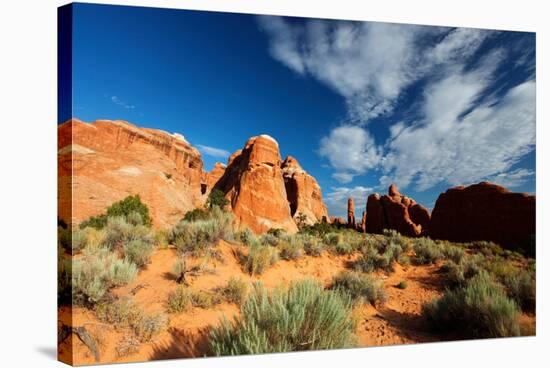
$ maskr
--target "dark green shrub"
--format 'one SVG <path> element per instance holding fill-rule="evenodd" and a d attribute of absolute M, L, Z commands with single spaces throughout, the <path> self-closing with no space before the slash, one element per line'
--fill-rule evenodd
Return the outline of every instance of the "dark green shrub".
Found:
<path fill-rule="evenodd" d="M 233 304 L 241 305 L 244 301 L 248 293 L 249 288 L 248 283 L 240 279 L 232 277 L 230 278 L 225 286 L 219 289 L 219 291 L 224 299 L 230 303 L 235 303 Z"/>
<path fill-rule="evenodd" d="M 419 238 L 413 240 L 413 249 L 416 255 L 415 259 L 418 264 L 432 264 L 443 258 L 443 253 L 441 247 L 432 240 L 428 238 Z"/>
<path fill-rule="evenodd" d="M 210 218 L 209 212 L 205 210 L 200 208 L 197 208 L 187 212 L 184 216 L 183 221 L 192 222 L 200 220 L 206 220 Z"/>
<path fill-rule="evenodd" d="M 381 281 L 376 279 L 372 276 L 349 271 L 342 271 L 333 278 L 331 288 L 337 290 L 344 292 L 349 294 L 353 300 L 373 304 L 371 305 L 382 304 L 386 301 L 386 294 Z"/>
<path fill-rule="evenodd" d="M 352 316 L 352 305 L 349 299 L 337 292 L 323 289 L 319 283 L 308 280 L 293 283 L 288 289 L 276 289 L 271 295 L 260 285 L 256 285 L 254 289 L 241 308 L 241 315 L 231 322 L 224 318 L 219 326 L 210 331 L 210 345 L 212 353 L 217 356 L 267 353 L 340 348 L 355 346 L 355 337 L 353 333 L 356 324 Z"/>
<path fill-rule="evenodd" d="M 318 223 L 311 225 L 304 225 L 304 226 L 300 228 L 299 233 L 302 234 L 307 234 L 317 236 L 322 238 L 323 237 L 328 233 L 335 232 L 339 231 L 339 230 L 336 226 L 332 225 L 327 222 L 318 222 Z"/>
<path fill-rule="evenodd" d="M 518 321 L 519 310 L 515 302 L 508 298 L 501 287 L 493 281 L 487 273 L 481 273 L 470 280 L 466 286 L 445 292 L 443 296 L 439 299 L 424 305 L 422 312 L 434 329 L 444 332 L 450 332 L 459 333 L 467 338 L 483 338 L 513 336 L 518 336 L 520 332 Z"/>
<path fill-rule="evenodd" d="M 225 197 L 225 193 L 222 191 L 218 189 L 213 189 L 210 193 L 206 202 L 206 207 L 210 209 L 214 207 L 217 207 L 224 210 L 225 206 L 229 204 L 229 200 Z"/>
<path fill-rule="evenodd" d="M 80 228 L 91 227 L 98 229 L 100 229 L 106 226 L 109 217 L 123 217 L 127 220 L 130 215 L 135 219 L 136 215 L 131 213 L 139 214 L 141 220 L 141 224 L 150 227 L 152 223 L 152 220 L 149 214 L 149 210 L 147 206 L 141 202 L 139 195 L 137 195 L 127 197 L 120 201 L 114 203 L 109 207 L 107 209 L 105 214 L 91 217 L 80 224 Z"/>
<path fill-rule="evenodd" d="M 278 238 L 280 238 L 286 235 L 286 231 L 284 229 L 276 228 L 272 228 L 267 231 L 267 234 L 272 235 Z"/>
<path fill-rule="evenodd" d="M 402 280 L 404 281 L 400 281 L 397 285 L 397 289 L 398 288 L 402 290 L 406 289 L 408 285 L 406 281 Z"/>

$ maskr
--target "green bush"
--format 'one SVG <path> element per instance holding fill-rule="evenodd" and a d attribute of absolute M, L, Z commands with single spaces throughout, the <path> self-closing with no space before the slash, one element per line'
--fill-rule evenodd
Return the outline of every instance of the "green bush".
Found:
<path fill-rule="evenodd" d="M 272 235 L 278 238 L 281 238 L 286 235 L 286 231 L 284 229 L 276 228 L 272 228 L 267 231 L 267 234 Z"/>
<path fill-rule="evenodd" d="M 249 248 L 248 255 L 244 259 L 244 270 L 252 275 L 260 275 L 264 273 L 269 267 L 275 264 L 278 260 L 278 254 L 276 250 L 272 247 L 262 245 L 259 243 L 253 243 Z"/>
<path fill-rule="evenodd" d="M 228 240 L 233 240 L 233 217 L 231 213 L 225 212 L 217 207 L 210 209 L 210 218 L 207 220 L 199 220 L 192 222 L 184 220 L 175 225 L 170 232 L 169 237 L 169 241 L 174 244 L 179 251 L 183 253 L 189 252 L 197 256 L 203 255 L 221 239 Z"/>
<path fill-rule="evenodd" d="M 337 233 L 331 232 L 333 233 L 329 233 L 325 234 L 323 238 L 325 243 L 326 244 L 330 246 L 335 246 L 341 242 L 343 238 L 343 237 L 341 233 Z"/>
<path fill-rule="evenodd" d="M 226 355 L 256 354 L 265 353 L 344 348 L 355 345 L 355 337 L 353 333 L 356 323 L 352 317 L 352 304 L 349 299 L 337 292 L 324 290 L 318 282 L 307 280 L 294 283 L 287 289 L 276 289 L 271 295 L 260 285 L 255 285 L 254 289 L 241 308 L 241 315 L 231 322 L 224 318 L 219 326 L 210 331 L 210 345 L 212 353 L 217 356 Z"/>
<path fill-rule="evenodd" d="M 481 273 L 483 269 L 480 265 L 480 259 L 473 257 L 466 257 L 458 263 L 448 262 L 442 267 L 442 271 L 446 274 L 449 283 L 451 287 L 461 287 L 465 286 L 470 279 L 476 276 Z"/>
<path fill-rule="evenodd" d="M 102 250 L 94 254 L 86 255 L 82 258 L 73 261 L 72 268 L 72 282 L 73 302 L 78 305 L 92 305 L 102 301 L 109 289 L 116 286 L 122 286 L 132 281 L 137 274 L 137 269 L 136 265 L 126 260 L 119 260 L 116 255 Z"/>
<path fill-rule="evenodd" d="M 259 239 L 262 244 L 268 246 L 277 246 L 281 240 L 276 236 L 272 234 L 268 233 L 264 234 L 262 234 Z"/>
<path fill-rule="evenodd" d="M 153 250 L 153 244 L 139 239 L 132 240 L 124 245 L 123 252 L 127 259 L 135 264 L 139 267 L 142 267 L 149 263 L 150 261 Z"/>
<path fill-rule="evenodd" d="M 535 311 L 536 307 L 536 282 L 535 274 L 526 270 L 520 270 L 514 275 L 506 275 L 501 281 L 504 286 L 505 286 L 508 296 L 512 299 L 525 311 Z"/>
<path fill-rule="evenodd" d="M 200 208 L 196 208 L 191 211 L 186 212 L 183 219 L 181 220 L 189 222 L 193 222 L 201 220 L 206 220 L 210 218 L 210 216 L 209 212 L 205 210 Z"/>
<path fill-rule="evenodd" d="M 372 276 L 349 271 L 342 271 L 333 278 L 331 288 L 345 292 L 349 294 L 353 300 L 373 304 L 371 305 L 383 304 L 386 300 L 386 294 L 381 281 L 376 279 Z"/>
<path fill-rule="evenodd" d="M 214 207 L 218 207 L 218 208 L 222 209 L 227 205 L 229 204 L 229 200 L 225 198 L 225 193 L 222 191 L 218 189 L 213 189 L 210 193 L 206 202 L 206 207 L 210 209 Z"/>
<path fill-rule="evenodd" d="M 334 246 L 334 251 L 339 255 L 349 255 L 353 253 L 354 249 L 351 244 L 350 244 L 346 242 L 342 242 L 337 244 Z"/>
<path fill-rule="evenodd" d="M 241 305 L 244 301 L 248 292 L 248 287 L 249 289 L 248 283 L 240 279 L 232 277 L 228 281 L 226 285 L 219 289 L 219 291 L 223 297 L 227 302 L 236 304 Z"/>
<path fill-rule="evenodd" d="M 303 255 L 303 245 L 300 238 L 293 236 L 287 241 L 281 241 L 278 246 L 280 252 L 279 254 L 281 259 L 288 260 L 295 260 L 301 258 Z"/>
<path fill-rule="evenodd" d="M 416 257 L 415 259 L 418 264 L 432 264 L 436 262 L 444 257 L 441 247 L 432 240 L 428 238 L 419 238 L 413 240 L 413 249 L 415 253 Z"/>
<path fill-rule="evenodd" d="M 387 272 L 391 272 L 394 270 L 393 263 L 393 253 L 388 252 L 381 254 L 376 250 L 372 248 L 365 248 L 362 250 L 362 254 L 354 263 L 354 269 L 358 271 L 369 273 L 378 270 L 382 270 Z"/>
<path fill-rule="evenodd" d="M 308 236 L 304 241 L 304 250 L 306 254 L 315 257 L 319 257 L 322 253 L 325 248 L 324 244 L 318 239 L 316 237 L 312 236 Z"/>
<path fill-rule="evenodd" d="M 467 338 L 483 338 L 513 336 L 518 336 L 520 332 L 518 321 L 519 310 L 515 302 L 509 299 L 499 285 L 494 282 L 488 274 L 484 272 L 470 279 L 466 286 L 445 292 L 443 296 L 439 299 L 424 305 L 422 312 L 434 329 L 444 332 L 458 333 Z"/>
<path fill-rule="evenodd" d="M 336 232 L 340 230 L 337 227 L 325 221 L 324 223 L 323 221 L 312 225 L 305 225 L 299 229 L 299 234 L 307 234 L 323 238 L 326 234 Z"/>
<path fill-rule="evenodd" d="M 401 281 L 397 284 L 397 288 L 398 288 L 402 290 L 406 289 L 408 285 L 408 284 L 405 280 Z"/>
<path fill-rule="evenodd" d="M 107 225 L 108 218 L 113 217 L 122 217 L 126 219 L 130 216 L 132 220 L 136 220 L 139 214 L 141 224 L 150 227 L 152 223 L 152 220 L 149 214 L 149 210 L 147 206 L 141 202 L 140 196 L 136 194 L 137 195 L 129 196 L 120 201 L 113 203 L 111 206 L 107 208 L 106 213 L 98 216 L 90 217 L 88 220 L 84 221 L 80 224 L 80 228 L 92 227 L 100 229 Z"/>
<path fill-rule="evenodd" d="M 450 244 L 446 244 L 441 247 L 441 250 L 444 258 L 448 259 L 455 263 L 459 263 L 465 258 L 465 254 L 464 250 L 460 247 L 451 245 Z"/>
<path fill-rule="evenodd" d="M 244 229 L 237 232 L 236 236 L 235 236 L 237 240 L 246 245 L 250 245 L 252 241 L 256 239 L 256 237 L 249 228 L 244 228 Z"/>
<path fill-rule="evenodd" d="M 212 306 L 221 302 L 221 298 L 216 295 L 208 293 L 204 291 L 195 291 L 185 286 L 181 285 L 169 294 L 166 307 L 170 313 L 176 313 L 188 311 L 193 307 L 203 308 L 204 309 L 211 308 Z"/>
<path fill-rule="evenodd" d="M 145 243 L 153 245 L 155 240 L 155 235 L 150 228 L 144 225 L 133 225 L 129 223 L 125 217 L 109 217 L 105 226 L 103 229 L 104 233 L 103 241 L 103 245 L 112 250 L 116 249 L 120 249 L 133 240 L 140 240 Z"/>

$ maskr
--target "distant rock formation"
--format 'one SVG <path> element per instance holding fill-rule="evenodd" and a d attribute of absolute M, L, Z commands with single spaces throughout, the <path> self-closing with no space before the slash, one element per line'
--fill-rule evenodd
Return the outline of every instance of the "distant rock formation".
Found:
<path fill-rule="evenodd" d="M 401 194 L 395 184 L 391 184 L 388 191 L 388 195 L 371 194 L 367 199 L 366 212 L 366 222 L 365 226 L 366 232 L 375 233 L 381 233 L 385 229 L 393 229 L 404 235 L 411 236 L 418 236 L 425 232 L 429 222 L 430 215 L 428 210 L 410 198 Z"/>
<path fill-rule="evenodd" d="M 355 229 L 356 227 L 355 215 L 354 214 L 355 210 L 354 205 L 354 201 L 352 197 L 348 198 L 347 207 L 347 224 L 348 228 Z"/>
<path fill-rule="evenodd" d="M 203 164 L 200 153 L 181 136 L 154 129 L 139 128 L 125 121 L 98 120 L 92 123 L 86 123 L 76 119 L 72 119 L 58 126 L 58 179 L 59 217 L 68 223 L 77 223 L 94 215 L 103 213 L 109 205 L 131 194 L 139 194 L 143 202 L 149 206 L 155 227 L 167 227 L 173 225 L 188 211 L 201 205 L 206 198 L 201 192 L 201 178 L 203 174 Z"/>
<path fill-rule="evenodd" d="M 432 215 L 430 223 L 430 236 L 434 238 L 463 242 L 478 240 L 492 241 L 509 248 L 522 248 L 529 252 L 534 253 L 534 249 L 528 248 L 534 245 L 530 238 L 535 235 L 536 225 L 536 211 L 535 196 L 522 193 L 511 192 L 505 188 L 488 182 L 482 182 L 465 187 L 460 186 L 449 189 L 438 197 Z"/>
<path fill-rule="evenodd" d="M 308 174 L 300 165 L 296 159 L 291 156 L 287 156 L 281 166 L 287 197 L 291 212 L 291 216 L 296 219 L 300 214 L 305 215 L 307 224 L 313 224 L 319 222 L 328 217 L 327 207 L 323 202 L 321 189 L 314 177 Z"/>
<path fill-rule="evenodd" d="M 368 212 L 364 211 L 362 213 L 362 218 L 361 223 L 359 229 L 359 231 L 364 232 L 362 233 L 366 232 L 366 225 L 367 217 L 367 213 Z"/>

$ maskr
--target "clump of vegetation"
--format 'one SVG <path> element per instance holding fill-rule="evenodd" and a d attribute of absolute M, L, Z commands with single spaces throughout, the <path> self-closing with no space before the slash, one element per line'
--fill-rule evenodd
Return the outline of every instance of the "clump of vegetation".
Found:
<path fill-rule="evenodd" d="M 198 220 L 191 222 L 183 220 L 174 226 L 169 235 L 169 241 L 173 243 L 180 252 L 185 253 L 191 253 L 196 256 L 206 255 L 210 249 L 221 239 L 227 240 L 231 240 L 233 236 L 233 231 L 232 227 L 233 221 L 233 217 L 231 213 L 222 210 L 217 206 L 210 209 L 210 218 L 206 220 Z"/>
<path fill-rule="evenodd" d="M 256 237 L 249 228 L 244 228 L 236 233 L 235 235 L 235 239 L 243 244 L 248 245 L 250 245 L 255 239 L 256 241 Z"/>
<path fill-rule="evenodd" d="M 326 234 L 330 233 L 334 233 L 339 231 L 338 227 L 329 223 L 325 221 L 321 221 L 312 225 L 305 225 L 299 229 L 299 234 L 306 234 L 316 236 L 323 238 Z"/>
<path fill-rule="evenodd" d="M 249 247 L 249 251 L 247 256 L 243 257 L 244 270 L 252 275 L 260 275 L 267 269 L 271 266 L 275 264 L 279 259 L 277 251 L 273 247 L 265 246 L 259 243 L 254 243 Z"/>
<path fill-rule="evenodd" d="M 189 222 L 193 222 L 201 220 L 207 220 L 211 217 L 208 211 L 201 208 L 197 208 L 190 211 L 186 212 L 182 220 L 185 221 Z"/>
<path fill-rule="evenodd" d="M 333 278 L 331 288 L 337 290 L 344 292 L 349 294 L 353 300 L 373 304 L 371 305 L 383 304 L 386 300 L 386 294 L 381 281 L 376 279 L 372 276 L 350 271 L 342 271 Z"/>
<path fill-rule="evenodd" d="M 213 294 L 208 293 L 204 291 L 195 291 L 187 287 L 182 285 L 170 293 L 168 296 L 166 307 L 170 313 L 178 313 L 188 311 L 193 307 L 203 308 L 204 309 L 211 308 L 212 306 L 221 302 L 221 298 Z"/>
<path fill-rule="evenodd" d="M 240 305 L 243 303 L 248 293 L 249 288 L 248 283 L 240 279 L 232 277 L 228 281 L 226 285 L 219 289 L 219 291 L 224 299 L 228 302 Z"/>
<path fill-rule="evenodd" d="M 130 223 L 126 217 L 109 217 L 104 228 L 105 234 L 103 241 L 104 246 L 114 250 L 114 249 L 123 248 L 125 245 L 134 240 L 140 240 L 144 243 L 150 244 L 152 246 L 154 243 L 155 235 L 149 228 L 141 224 Z"/>
<path fill-rule="evenodd" d="M 445 292 L 441 298 L 423 306 L 423 314 L 435 329 L 445 332 L 457 332 L 468 338 L 483 338 L 513 336 L 518 336 L 520 332 L 518 321 L 519 310 L 515 302 L 507 297 L 502 287 L 494 282 L 488 274 L 484 272 L 470 279 L 466 286 Z"/>
<path fill-rule="evenodd" d="M 406 289 L 408 287 L 408 283 L 404 280 L 400 281 L 397 285 L 397 289 L 398 288 L 402 290 Z"/>
<path fill-rule="evenodd" d="M 139 267 L 142 267 L 149 263 L 153 250 L 153 243 L 145 241 L 141 239 L 137 239 L 131 241 L 124 245 L 123 253 L 127 259 L 135 264 Z"/>
<path fill-rule="evenodd" d="M 293 236 L 287 241 L 283 241 L 278 244 L 278 247 L 280 251 L 279 255 L 282 259 L 287 260 L 295 260 L 301 258 L 303 255 L 303 246 L 302 239 L 298 236 Z"/>
<path fill-rule="evenodd" d="M 447 263 L 442 267 L 442 271 L 446 274 L 449 284 L 452 288 L 457 287 L 465 286 L 470 279 L 479 274 L 483 271 L 481 264 L 483 258 L 478 257 L 474 256 L 464 257 L 460 262 L 456 263 L 452 261 Z"/>
<path fill-rule="evenodd" d="M 137 273 L 137 268 L 135 264 L 125 259 L 121 260 L 114 254 L 110 253 L 106 250 L 102 249 L 101 251 L 86 255 L 81 259 L 74 260 L 72 266 L 72 282 L 73 302 L 78 305 L 92 305 L 102 301 L 109 289 L 116 286 L 121 286 L 133 281 Z"/>
<path fill-rule="evenodd" d="M 286 235 L 286 231 L 284 229 L 276 228 L 272 228 L 267 231 L 267 234 L 272 235 L 280 239 Z"/>
<path fill-rule="evenodd" d="M 502 278 L 501 283 L 505 286 L 507 294 L 513 300 L 525 311 L 534 311 L 536 307 L 536 280 L 534 272 L 531 272 L 527 270 L 519 270 L 513 275 L 508 275 Z"/>
<path fill-rule="evenodd" d="M 225 197 L 225 193 L 222 191 L 218 189 L 213 189 L 210 193 L 206 202 L 206 207 L 210 209 L 217 207 L 221 209 L 223 209 L 229 204 L 229 200 Z"/>
<path fill-rule="evenodd" d="M 141 224 L 145 226 L 150 227 L 152 223 L 152 220 L 149 214 L 149 209 L 145 204 L 141 202 L 140 196 L 136 194 L 137 195 L 129 196 L 120 201 L 114 203 L 109 207 L 107 208 L 106 213 L 98 216 L 90 217 L 88 220 L 84 221 L 80 224 L 80 228 L 91 227 L 98 229 L 105 227 L 109 218 L 112 217 L 123 217 L 126 219 L 133 213 L 138 213 L 141 219 Z"/>
<path fill-rule="evenodd" d="M 141 342 L 148 342 L 156 335 L 166 329 L 168 321 L 166 316 L 162 313 L 158 314 L 147 314 L 129 298 L 125 298 L 107 302 L 103 302 L 96 307 L 96 314 L 101 321 L 114 325 L 119 328 L 130 328 Z"/>
<path fill-rule="evenodd" d="M 351 315 L 352 309 L 351 300 L 340 293 L 323 289 L 319 283 L 309 280 L 293 283 L 288 289 L 276 289 L 271 295 L 260 285 L 255 285 L 254 289 L 241 308 L 241 316 L 236 318 L 232 323 L 224 319 L 219 326 L 213 329 L 210 334 L 210 346 L 213 354 L 218 356 L 227 355 L 253 354 L 340 348 L 355 346 L 355 337 L 353 333 L 355 326 L 355 322 Z"/>
<path fill-rule="evenodd" d="M 322 253 L 325 248 L 325 246 L 317 237 L 309 235 L 304 238 L 304 250 L 306 254 L 315 257 L 319 257 Z"/>
<path fill-rule="evenodd" d="M 380 254 L 377 250 L 369 247 L 362 249 L 362 255 L 356 260 L 354 264 L 354 268 L 358 271 L 369 273 L 378 270 L 383 270 L 387 272 L 393 271 L 393 254 L 389 252 L 384 253 Z"/>
<path fill-rule="evenodd" d="M 270 246 L 276 246 L 280 243 L 281 239 L 278 237 L 274 235 L 269 233 L 265 233 L 260 236 L 259 240 L 263 245 Z"/>
<path fill-rule="evenodd" d="M 428 238 L 419 238 L 413 240 L 413 249 L 416 255 L 415 260 L 418 264 L 432 264 L 445 257 L 440 246 L 432 240 Z"/>

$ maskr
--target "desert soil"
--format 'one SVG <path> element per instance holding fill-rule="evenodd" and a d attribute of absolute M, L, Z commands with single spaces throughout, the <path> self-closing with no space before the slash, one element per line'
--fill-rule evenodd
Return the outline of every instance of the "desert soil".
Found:
<path fill-rule="evenodd" d="M 103 323 L 97 319 L 93 311 L 79 307 L 72 308 L 72 323 L 70 306 L 60 309 L 60 319 L 63 323 L 77 327 L 84 326 L 99 342 L 100 360 L 96 361 L 89 348 L 75 335 L 59 346 L 60 355 L 68 357 L 73 343 L 73 363 L 79 365 L 103 363 L 147 361 L 160 359 L 202 357 L 207 353 L 207 332 L 209 327 L 217 325 L 223 316 L 231 319 L 239 314 L 239 309 L 236 305 L 223 302 L 210 309 L 193 308 L 190 313 L 170 314 L 169 328 L 149 342 L 140 345 L 138 351 L 125 356 L 119 356 L 116 347 L 130 336 L 128 332 Z M 356 333 L 359 347 L 442 341 L 456 339 L 456 336 L 441 336 L 429 331 L 426 323 L 421 316 L 421 308 L 423 304 L 441 295 L 445 288 L 442 276 L 439 272 L 441 264 L 421 266 L 397 266 L 391 274 L 376 273 L 377 277 L 383 280 L 388 302 L 376 308 L 367 303 L 354 308 L 354 315 L 358 320 Z M 251 276 L 242 270 L 234 253 L 240 246 L 221 241 L 218 248 L 224 261 L 209 261 L 210 272 L 188 277 L 191 289 L 208 291 L 224 285 L 230 277 L 235 277 L 252 282 L 260 281 L 269 289 L 305 278 L 314 278 L 328 285 L 334 275 L 347 268 L 354 256 L 336 256 L 324 251 L 321 257 L 306 256 L 296 261 L 281 260 L 260 276 Z M 178 286 L 170 271 L 178 255 L 174 249 L 159 249 L 154 253 L 150 264 L 142 270 L 132 283 L 112 291 L 117 296 L 129 296 L 147 312 L 166 312 L 165 305 L 169 293 Z M 534 332 L 535 316 L 521 315 L 522 330 Z M 396 284 L 405 280 L 408 286 L 404 289 L 399 289 Z"/>

